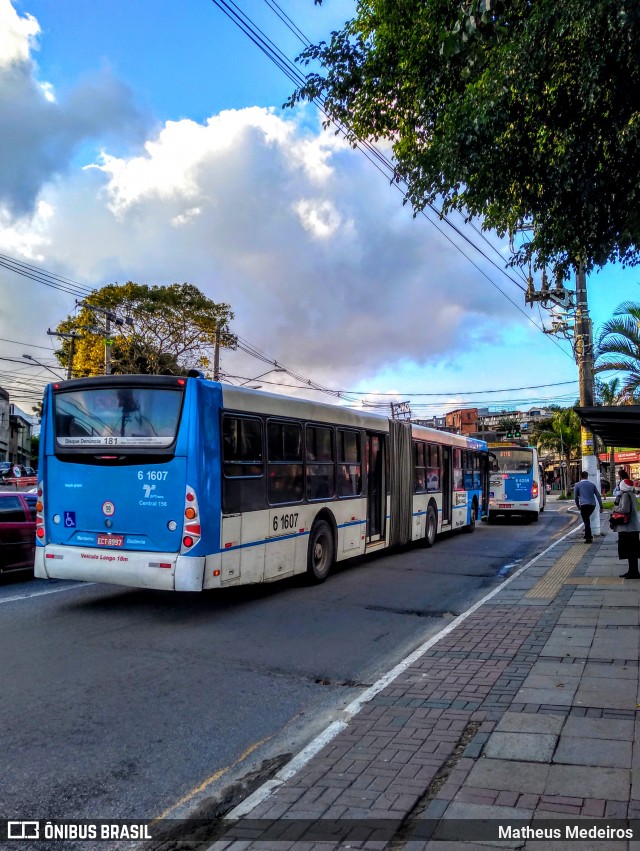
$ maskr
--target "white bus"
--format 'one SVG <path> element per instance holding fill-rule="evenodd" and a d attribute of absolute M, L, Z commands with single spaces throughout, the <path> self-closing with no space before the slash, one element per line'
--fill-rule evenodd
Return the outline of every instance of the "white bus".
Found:
<path fill-rule="evenodd" d="M 536 447 L 511 444 L 490 444 L 489 454 L 490 462 L 489 506 L 487 518 L 490 523 L 498 515 L 519 515 L 531 522 L 538 522 L 539 514 L 545 510 L 546 494 L 543 469 L 539 462 L 538 453 Z"/>
<path fill-rule="evenodd" d="M 199 590 L 270 581 L 306 572 L 311 581 L 324 581 L 333 563 L 417 539 L 432 547 L 438 533 L 462 528 L 471 533 L 488 506 L 488 452 L 484 442 L 356 410 L 216 383 L 196 376 L 109 376 L 63 381 L 46 387 L 42 419 L 35 575 L 41 577 L 74 579 L 169 590 Z"/>

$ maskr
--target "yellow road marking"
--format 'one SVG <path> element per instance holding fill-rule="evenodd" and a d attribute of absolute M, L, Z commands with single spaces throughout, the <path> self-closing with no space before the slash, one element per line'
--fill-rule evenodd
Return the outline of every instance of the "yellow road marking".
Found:
<path fill-rule="evenodd" d="M 232 763 L 218 770 L 213 774 L 154 819 L 150 824 L 154 824 L 169 817 L 169 814 L 190 801 L 225 774 L 246 759 L 249 755 L 266 742 L 273 737 L 270 735 L 252 744 Z"/>

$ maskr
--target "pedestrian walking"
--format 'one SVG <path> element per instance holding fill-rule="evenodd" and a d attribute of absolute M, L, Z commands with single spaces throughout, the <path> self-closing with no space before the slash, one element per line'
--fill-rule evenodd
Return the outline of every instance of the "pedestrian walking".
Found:
<path fill-rule="evenodd" d="M 621 493 L 620 487 L 620 483 L 628 478 L 628 474 L 624 468 L 619 468 L 617 472 L 617 480 L 613 492 L 614 501 L 617 506 L 618 504 Z"/>
<path fill-rule="evenodd" d="M 628 561 L 628 572 L 619 575 L 623 578 L 640 579 L 640 574 L 638 568 L 638 563 L 640 555 L 640 517 L 638 511 L 638 502 L 634 492 L 633 482 L 629 479 L 624 479 L 620 484 L 620 499 L 617 510 L 624 514 L 629 514 L 628 522 L 615 526 L 618 533 L 618 559 Z"/>
<path fill-rule="evenodd" d="M 589 544 L 593 542 L 590 518 L 598 503 L 600 512 L 603 510 L 602 498 L 595 484 L 589 480 L 587 471 L 582 471 L 581 475 L 581 479 L 574 487 L 574 497 L 576 505 L 580 511 L 584 525 L 584 535 L 585 541 Z"/>

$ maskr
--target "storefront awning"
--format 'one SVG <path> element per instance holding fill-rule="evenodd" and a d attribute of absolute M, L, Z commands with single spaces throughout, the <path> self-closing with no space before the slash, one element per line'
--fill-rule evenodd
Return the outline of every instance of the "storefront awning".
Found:
<path fill-rule="evenodd" d="M 627 406 L 605 406 L 583 407 L 575 409 L 583 425 L 601 438 L 605 446 L 611 447 L 640 448 L 640 405 L 631 405 Z"/>

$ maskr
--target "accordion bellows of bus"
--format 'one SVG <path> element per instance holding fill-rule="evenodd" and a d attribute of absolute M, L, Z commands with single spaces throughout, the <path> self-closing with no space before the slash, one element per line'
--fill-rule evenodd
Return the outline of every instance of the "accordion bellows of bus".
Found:
<path fill-rule="evenodd" d="M 459 529 L 471 532 L 489 507 L 487 444 L 480 441 L 349 408 L 222 384 L 191 374 L 185 377 L 129 375 L 77 379 L 48 385 L 44 395 L 39 464 L 35 572 L 38 577 L 74 579 L 161 590 L 192 591 L 271 581 L 304 572 L 312 583 L 324 581 L 334 563 L 377 550 L 418 540 L 430 548 L 441 531 Z"/>

